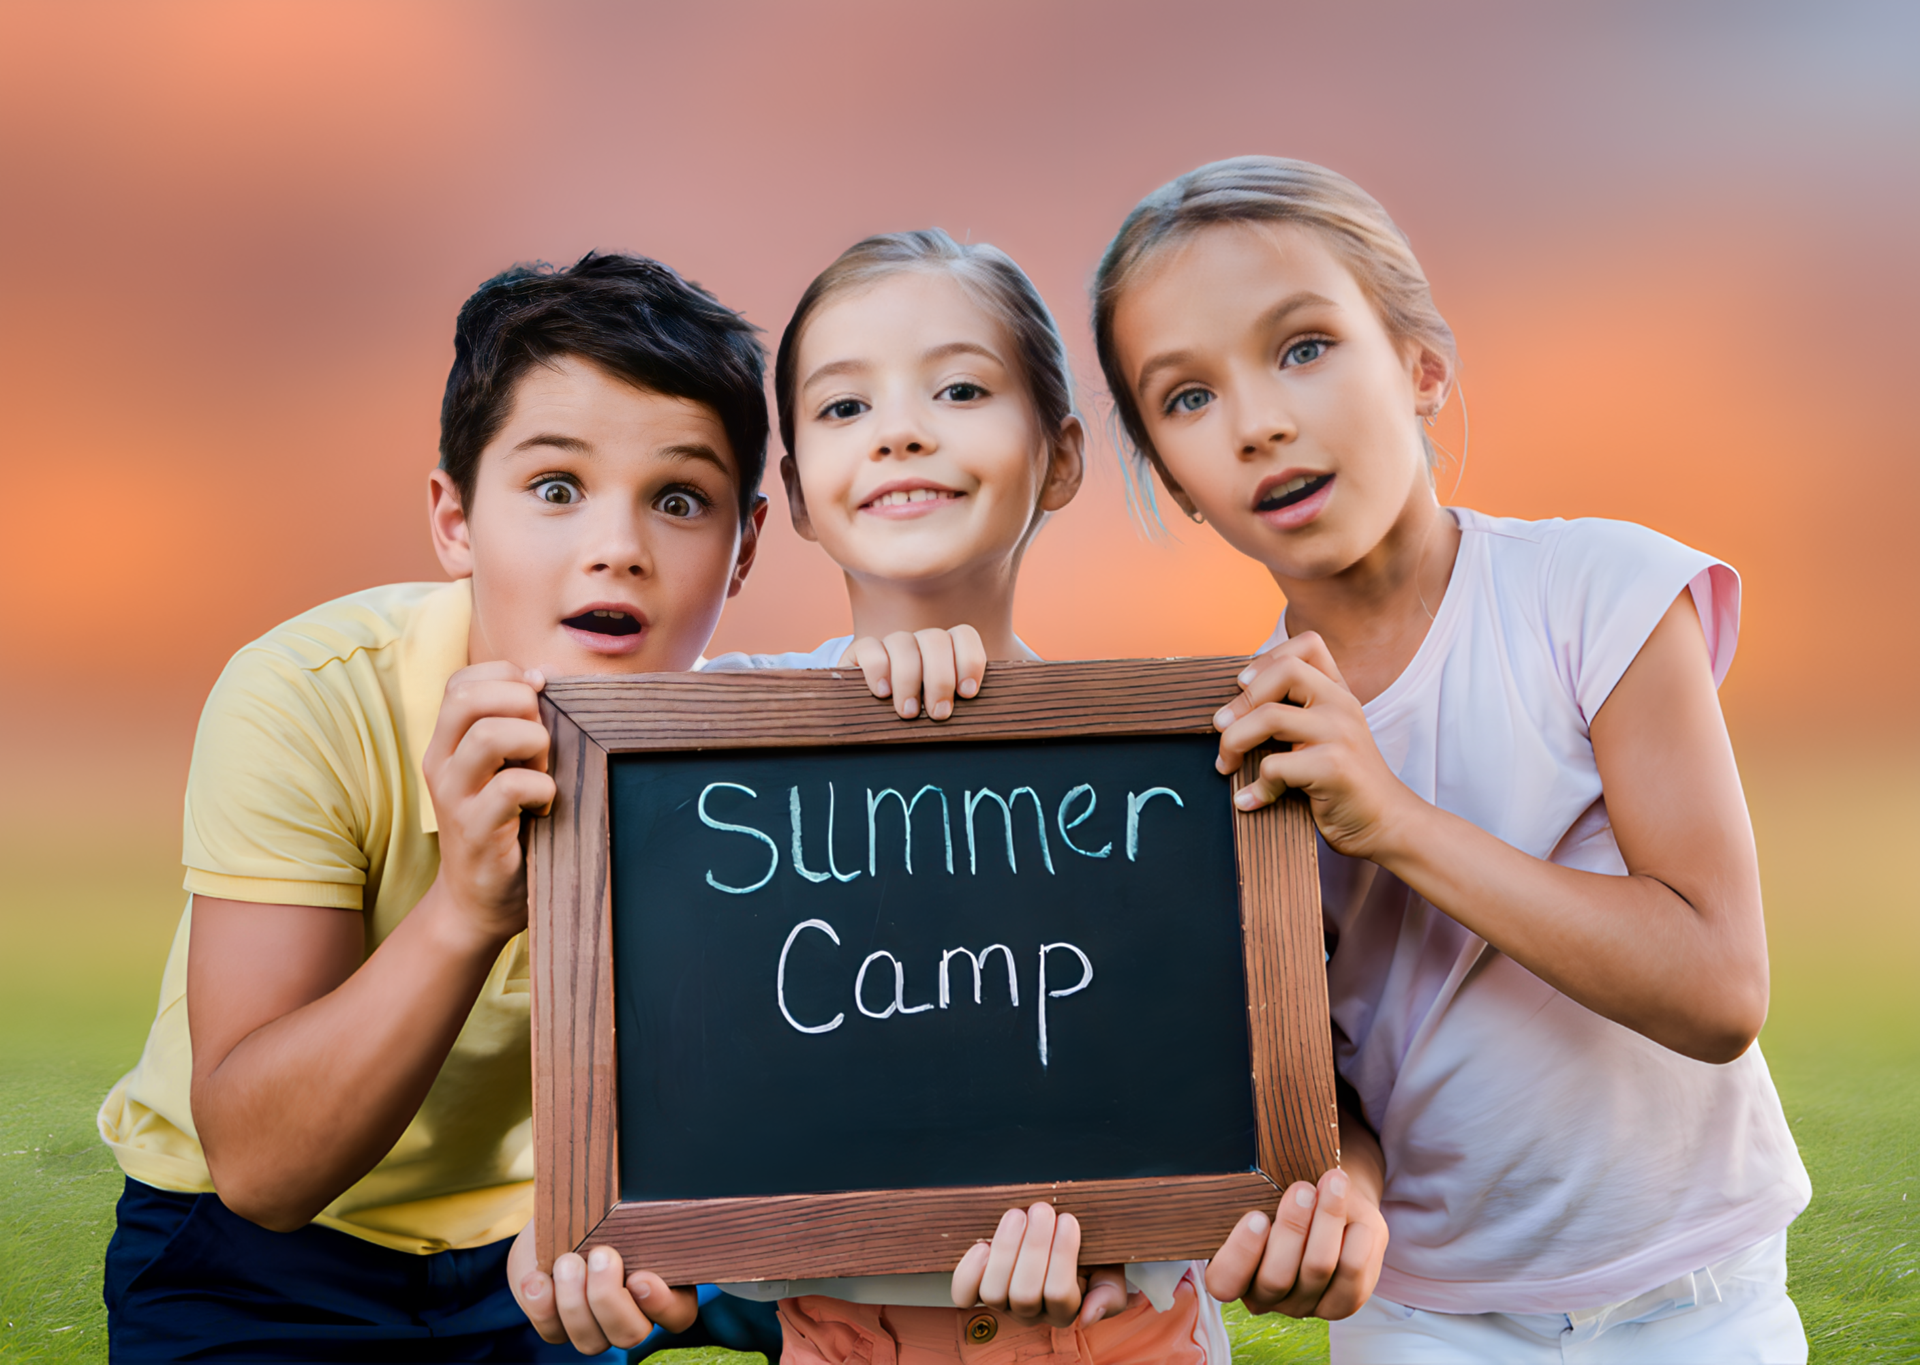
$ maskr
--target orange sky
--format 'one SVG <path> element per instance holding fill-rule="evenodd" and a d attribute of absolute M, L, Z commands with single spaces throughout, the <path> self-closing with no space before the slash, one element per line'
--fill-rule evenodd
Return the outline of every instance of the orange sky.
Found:
<path fill-rule="evenodd" d="M 314 601 L 382 581 L 436 575 L 422 516 L 454 311 L 475 283 L 511 261 L 625 247 L 665 258 L 776 335 L 805 280 L 861 234 L 931 224 L 1006 247 L 1034 274 L 1075 346 L 1088 412 L 1105 415 L 1086 334 L 1084 283 L 1106 238 L 1138 195 L 1197 162 L 1252 149 L 1301 156 L 1345 170 L 1382 199 L 1412 236 L 1461 343 L 1473 442 L 1454 500 L 1500 514 L 1632 517 L 1729 558 L 1746 576 L 1746 628 L 1727 703 L 1744 730 L 1912 731 L 1920 636 L 1920 452 L 1911 400 L 1920 310 L 1919 23 L 1914 10 L 1825 7 L 1792 16 L 1738 6 L 1542 14 L 1529 7 L 975 2 L 946 7 L 812 2 L 806 5 L 208 4 L 0 7 L 0 231 L 10 268 L 0 330 L 6 498 L 0 500 L 0 678 L 13 748 L 138 747 L 177 780 L 199 698 L 235 646 Z M 1041 536 L 1023 580 L 1020 629 L 1049 656 L 1244 651 L 1264 638 L 1279 602 L 1271 583 L 1198 527 L 1152 544 L 1130 527 L 1105 441 L 1087 491 Z M 715 643 L 763 649 L 809 647 L 847 619 L 832 566 L 789 532 L 773 488 L 779 529 Z"/>

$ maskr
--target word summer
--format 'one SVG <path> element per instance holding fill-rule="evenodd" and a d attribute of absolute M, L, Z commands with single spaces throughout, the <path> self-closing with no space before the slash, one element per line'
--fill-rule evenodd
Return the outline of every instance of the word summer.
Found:
<path fill-rule="evenodd" d="M 978 875 L 982 861 L 980 825 L 985 825 L 986 858 L 992 859 L 995 843 L 1002 842 L 1009 871 L 1020 873 L 1015 847 L 1016 812 L 1031 811 L 1045 873 L 1057 874 L 1048 830 L 1049 812 L 1035 788 L 1021 785 L 1004 796 L 990 788 L 964 791 L 958 803 L 964 830 L 968 874 Z M 929 816 L 937 808 L 946 875 L 956 875 L 953 811 L 946 790 L 928 783 L 909 797 L 899 790 L 865 788 L 866 874 L 877 875 L 881 853 L 881 825 L 888 810 L 898 810 L 905 872 L 914 876 L 913 839 L 915 813 L 925 801 Z M 814 826 L 821 842 L 809 846 L 800 787 L 787 789 L 790 865 L 793 874 L 811 883 L 850 882 L 864 874 L 858 864 L 845 871 L 838 865 L 836 851 L 837 794 L 834 783 L 826 783 L 824 821 Z M 749 838 L 764 846 L 767 865 L 758 880 L 741 886 L 722 881 L 710 868 L 705 875 L 708 885 L 726 894 L 747 895 L 766 887 L 780 870 L 781 847 L 773 836 L 758 826 L 720 818 L 713 806 L 739 817 L 743 801 L 759 801 L 756 790 L 735 782 L 711 782 L 702 791 L 697 802 L 698 819 L 708 828 Z M 1064 852 L 1090 859 L 1106 859 L 1116 851 L 1111 838 L 1096 848 L 1087 834 L 1074 834 L 1095 817 L 1099 798 L 1091 783 L 1071 787 L 1050 812 Z M 1138 860 L 1143 816 L 1150 802 L 1161 797 L 1184 809 L 1184 800 L 1172 788 L 1157 786 L 1125 796 L 1124 855 L 1130 862 Z M 824 865 L 809 867 L 807 847 L 815 847 L 813 857 Z"/>
<path fill-rule="evenodd" d="M 1092 985 L 1095 971 L 1090 957 L 1074 943 L 1042 943 L 1038 952 L 1036 1006 L 1038 1055 L 1042 1068 L 1049 1065 L 1048 1002 L 1077 994 Z M 877 1020 L 909 1016 L 935 1009 L 934 999 L 908 1005 L 905 963 L 886 950 L 871 952 L 861 964 L 853 980 L 852 998 L 861 1015 Z M 940 956 L 937 971 L 937 1005 L 943 1011 L 952 1006 L 952 965 L 959 958 L 971 969 L 973 1003 L 983 1003 L 983 973 L 991 979 L 989 965 L 997 956 L 1003 960 L 1009 1004 L 1016 1009 L 1020 1006 L 1019 977 L 1011 949 L 997 942 L 976 953 L 964 947 L 946 949 Z M 782 948 L 776 973 L 776 999 L 783 1018 L 795 1031 L 813 1035 L 833 1032 L 846 1021 L 844 1011 L 823 1022 L 808 1025 L 792 1013 L 786 995 L 790 956 L 800 936 L 810 929 L 826 936 L 837 949 L 841 938 L 828 922 L 814 917 L 792 927 Z M 1049 985 L 1049 955 L 1070 954 L 1068 982 L 1056 975 Z M 876 972 L 877 990 L 868 986 L 869 973 L 882 961 L 892 969 Z M 885 1008 L 875 1009 L 869 1001 L 870 991 L 879 995 Z"/>

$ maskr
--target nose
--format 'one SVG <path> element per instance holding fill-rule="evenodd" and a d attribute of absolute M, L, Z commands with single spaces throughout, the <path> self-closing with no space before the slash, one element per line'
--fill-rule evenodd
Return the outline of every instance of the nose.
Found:
<path fill-rule="evenodd" d="M 1250 376 L 1236 387 L 1239 391 L 1234 402 L 1236 441 L 1240 455 L 1244 458 L 1254 457 L 1291 442 L 1297 434 L 1297 427 L 1283 386 L 1274 379 L 1264 375 Z"/>
<path fill-rule="evenodd" d="M 924 455 L 931 453 L 939 447 L 918 403 L 902 402 L 890 406 L 876 436 L 873 456 L 877 459 Z"/>
<path fill-rule="evenodd" d="M 617 581 L 648 577 L 651 571 L 650 550 L 644 532 L 644 516 L 641 508 L 618 506 L 610 499 L 604 501 L 591 522 L 583 547 L 586 552 L 586 571 L 593 577 L 605 576 Z"/>

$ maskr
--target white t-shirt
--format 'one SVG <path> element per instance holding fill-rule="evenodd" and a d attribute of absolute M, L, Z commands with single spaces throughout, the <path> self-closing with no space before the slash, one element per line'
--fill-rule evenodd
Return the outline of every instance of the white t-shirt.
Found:
<path fill-rule="evenodd" d="M 1388 1175 L 1383 1209 L 1392 1233 L 1378 1293 L 1410 1307 L 1449 1313 L 1553 1313 L 1624 1300 L 1776 1234 L 1807 1204 L 1811 1190 L 1758 1046 L 1726 1066 L 1690 1060 L 1571 1001 L 1373 865 L 1319 848 L 1336 1062 L 1380 1137 Z M 1594 519 L 1530 522 L 1456 510 L 1462 537 L 1452 576 L 1427 637 L 1402 675 L 1364 708 L 1374 739 L 1394 772 L 1417 794 L 1527 853 L 1568 867 L 1623 876 L 1587 727 L 1678 594 L 1691 588 L 1719 682 L 1731 663 L 1737 632 L 1740 582 L 1730 567 L 1636 524 Z M 1285 639 L 1284 619 L 1266 647 Z"/>
<path fill-rule="evenodd" d="M 760 1302 L 817 1294 L 855 1303 L 908 1306 L 952 1307 L 949 1273 L 936 1273 L 722 1284 L 723 1291 Z M 1191 1274 L 1200 1301 L 1202 1330 L 1207 1337 L 1211 1359 L 1225 1361 L 1231 1357 L 1218 1307 L 1204 1292 L 1204 1263 L 1180 1261 L 1130 1264 L 1125 1267 L 1129 1291 L 1143 1293 L 1158 1311 L 1170 1308 L 1179 1282 Z M 854 638 L 851 634 L 827 640 L 811 651 L 770 654 L 731 652 L 700 661 L 695 668 L 704 671 L 743 671 L 769 669 L 824 669 L 836 667 Z"/>
<path fill-rule="evenodd" d="M 855 638 L 850 634 L 827 640 L 811 651 L 770 654 L 755 654 L 737 651 L 722 654 L 710 659 L 704 658 L 695 664 L 696 671 L 744 671 L 774 669 L 825 669 L 837 667 L 846 650 Z"/>

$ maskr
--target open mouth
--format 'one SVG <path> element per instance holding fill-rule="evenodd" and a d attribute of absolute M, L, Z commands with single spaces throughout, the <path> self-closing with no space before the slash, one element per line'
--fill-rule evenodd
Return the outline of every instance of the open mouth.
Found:
<path fill-rule="evenodd" d="M 584 612 L 574 617 L 563 620 L 562 625 L 581 631 L 610 636 L 629 636 L 640 633 L 643 624 L 634 616 L 626 612 L 607 609 Z"/>
<path fill-rule="evenodd" d="M 1301 476 L 1269 490 L 1255 505 L 1255 512 L 1268 512 L 1282 509 L 1311 497 L 1332 481 L 1333 474 L 1326 474 L 1317 476 Z"/>

